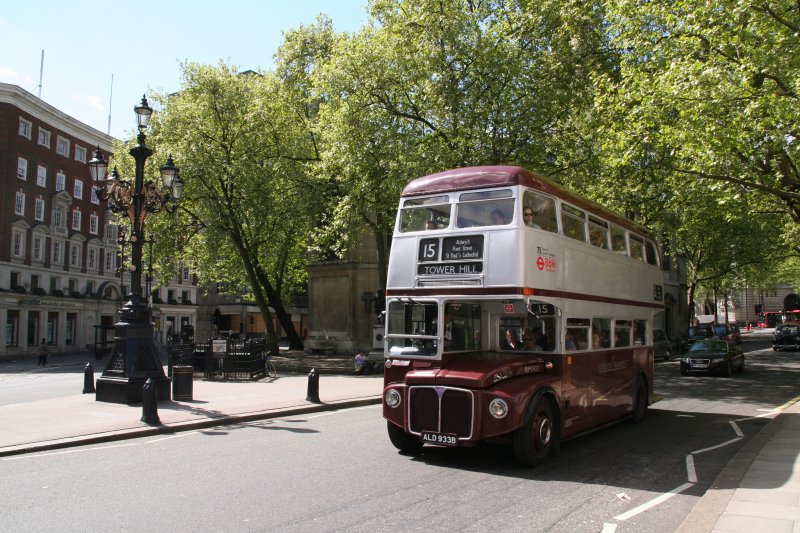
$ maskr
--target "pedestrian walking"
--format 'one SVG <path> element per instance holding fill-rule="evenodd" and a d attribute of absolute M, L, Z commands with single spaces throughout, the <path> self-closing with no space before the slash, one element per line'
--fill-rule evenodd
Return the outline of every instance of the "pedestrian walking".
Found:
<path fill-rule="evenodd" d="M 49 350 L 47 346 L 46 340 L 44 337 L 38 347 L 38 361 L 37 366 L 46 366 L 49 355 Z"/>

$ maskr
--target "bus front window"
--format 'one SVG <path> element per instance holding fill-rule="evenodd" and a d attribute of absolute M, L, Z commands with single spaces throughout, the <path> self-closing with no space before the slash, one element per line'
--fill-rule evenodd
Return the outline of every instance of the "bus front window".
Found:
<path fill-rule="evenodd" d="M 400 215 L 400 232 L 426 231 L 427 230 L 447 228 L 449 226 L 450 214 L 450 206 L 448 196 L 437 196 L 433 197 L 407 199 L 403 204 Z"/>
<path fill-rule="evenodd" d="M 421 302 L 396 300 L 390 302 L 387 309 L 387 340 L 389 351 L 392 355 L 436 356 L 437 352 L 437 319 L 438 307 L 436 302 Z"/>
<path fill-rule="evenodd" d="M 469 227 L 506 225 L 510 224 L 514 216 L 514 200 L 511 190 L 504 189 L 492 191 L 464 193 L 460 195 L 457 207 L 457 227 L 462 228 Z"/>

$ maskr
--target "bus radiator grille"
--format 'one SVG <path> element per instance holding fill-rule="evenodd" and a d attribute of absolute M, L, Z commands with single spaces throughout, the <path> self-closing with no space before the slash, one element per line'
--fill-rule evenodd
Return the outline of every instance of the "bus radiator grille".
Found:
<path fill-rule="evenodd" d="M 424 431 L 429 431 L 457 435 L 459 439 L 469 439 L 472 435 L 474 412 L 474 396 L 472 391 L 447 387 L 427 386 L 411 386 L 409 390 L 409 432 L 418 434 Z"/>

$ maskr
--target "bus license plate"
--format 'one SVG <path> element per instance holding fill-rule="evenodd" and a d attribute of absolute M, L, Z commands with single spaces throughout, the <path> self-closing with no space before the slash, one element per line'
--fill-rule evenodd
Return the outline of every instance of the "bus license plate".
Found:
<path fill-rule="evenodd" d="M 458 446 L 456 435 L 449 434 L 445 434 L 430 432 L 422 432 L 421 437 L 423 442 L 433 444 L 444 446 Z"/>

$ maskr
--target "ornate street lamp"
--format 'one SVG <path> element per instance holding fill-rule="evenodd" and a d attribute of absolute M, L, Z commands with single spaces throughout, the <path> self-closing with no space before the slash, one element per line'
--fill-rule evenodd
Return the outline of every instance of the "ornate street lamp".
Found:
<path fill-rule="evenodd" d="M 143 246 L 147 241 L 145 233 L 145 221 L 148 215 L 164 210 L 173 212 L 183 192 L 183 182 L 171 156 L 161 168 L 162 186 L 153 181 L 144 182 L 144 164 L 153 152 L 145 144 L 145 132 L 153 111 L 143 96 L 141 103 L 135 107 L 139 132 L 137 136 L 138 144 L 129 151 L 136 163 L 134 183 L 130 183 L 119 176 L 115 167 L 106 179 L 108 164 L 98 146 L 92 160 L 88 163 L 98 197 L 107 202 L 110 210 L 127 214 L 131 225 L 128 240 L 131 248 L 130 293 L 126 295 L 127 301 L 119 311 L 118 322 L 115 326 L 115 344 L 107 367 L 97 382 L 95 400 L 129 404 L 142 402 L 142 388 L 148 377 L 156 384 L 158 399 L 165 400 L 170 398 L 169 380 L 164 373 L 158 352 L 153 339 L 153 325 L 151 319 L 151 309 L 142 294 Z"/>

